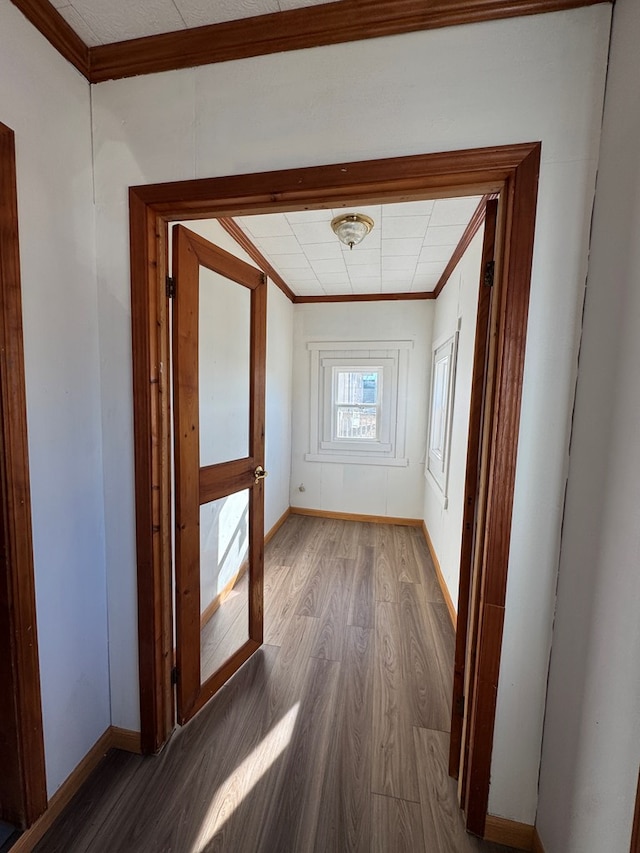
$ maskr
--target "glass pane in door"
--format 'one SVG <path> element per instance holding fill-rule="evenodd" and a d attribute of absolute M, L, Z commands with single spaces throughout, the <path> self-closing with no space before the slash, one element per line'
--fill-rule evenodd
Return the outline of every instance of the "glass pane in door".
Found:
<path fill-rule="evenodd" d="M 249 573 L 248 569 L 249 537 L 249 491 L 245 490 L 205 504 L 200 507 L 200 550 L 201 640 L 201 683 L 206 682 L 249 638 Z"/>
<path fill-rule="evenodd" d="M 198 337 L 200 466 L 204 467 L 249 456 L 250 378 L 250 311 L 251 291 L 218 273 L 201 266 L 199 289 L 199 332 Z"/>

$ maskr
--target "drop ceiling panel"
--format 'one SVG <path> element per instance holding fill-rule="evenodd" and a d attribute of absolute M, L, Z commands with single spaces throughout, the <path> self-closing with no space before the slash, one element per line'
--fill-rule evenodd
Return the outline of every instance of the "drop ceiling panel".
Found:
<path fill-rule="evenodd" d="M 351 250 L 339 242 L 331 227 L 331 219 L 351 210 L 345 209 L 302 211 L 280 214 L 237 217 L 237 223 L 280 274 L 289 287 L 298 295 L 343 295 L 365 293 L 429 292 L 435 288 L 480 200 L 476 196 L 459 199 L 445 199 L 358 207 L 357 212 L 366 214 L 374 220 L 373 230 L 362 242 Z"/>

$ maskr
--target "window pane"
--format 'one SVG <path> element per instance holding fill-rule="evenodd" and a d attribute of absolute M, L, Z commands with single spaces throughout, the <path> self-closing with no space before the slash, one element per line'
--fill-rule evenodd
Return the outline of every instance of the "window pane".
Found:
<path fill-rule="evenodd" d="M 430 447 L 431 452 L 440 458 L 443 458 L 445 437 L 447 392 L 449 369 L 449 355 L 435 363 L 432 408 L 432 421 Z"/>
<path fill-rule="evenodd" d="M 336 370 L 335 400 L 336 404 L 367 404 L 374 405 L 378 403 L 379 385 L 379 373 L 368 371 L 350 371 Z"/>
<path fill-rule="evenodd" d="M 371 440 L 376 441 L 378 437 L 377 408 L 365 406 L 337 406 L 336 411 L 336 439 L 344 439 Z"/>

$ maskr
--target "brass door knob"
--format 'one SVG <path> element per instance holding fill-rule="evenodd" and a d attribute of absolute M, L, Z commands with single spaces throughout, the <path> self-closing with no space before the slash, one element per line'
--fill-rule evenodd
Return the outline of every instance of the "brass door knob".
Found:
<path fill-rule="evenodd" d="M 268 473 L 263 466 L 260 465 L 256 467 L 254 472 L 255 478 L 255 484 L 257 485 L 260 481 L 265 479 Z"/>

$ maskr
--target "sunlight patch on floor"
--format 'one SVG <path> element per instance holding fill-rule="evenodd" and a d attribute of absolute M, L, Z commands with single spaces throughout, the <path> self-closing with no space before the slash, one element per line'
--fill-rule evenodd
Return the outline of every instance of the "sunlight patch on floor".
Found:
<path fill-rule="evenodd" d="M 191 849 L 191 853 L 203 853 L 215 835 L 229 819 L 238 806 L 242 804 L 245 799 L 282 754 L 290 743 L 299 710 L 299 703 L 296 703 L 241 763 L 217 790 L 205 815 L 199 835 Z"/>

